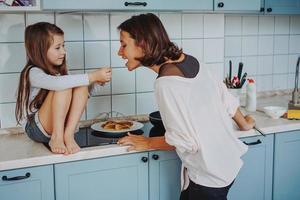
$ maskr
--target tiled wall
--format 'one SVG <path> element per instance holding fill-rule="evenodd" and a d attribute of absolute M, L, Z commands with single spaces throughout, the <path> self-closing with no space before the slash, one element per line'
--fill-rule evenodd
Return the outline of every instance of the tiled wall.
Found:
<path fill-rule="evenodd" d="M 229 15 L 225 17 L 225 57 L 224 61 L 225 69 L 225 74 L 228 73 L 229 60 L 232 60 L 235 68 L 235 74 L 237 70 L 238 64 L 241 60 L 244 64 L 245 70 L 249 75 L 257 80 L 257 87 L 259 91 L 289 89 L 294 87 L 294 80 L 296 64 L 298 56 L 300 56 L 300 16 L 288 16 L 284 15 L 280 16 L 245 16 Z"/>
<path fill-rule="evenodd" d="M 65 31 L 68 65 L 71 73 L 84 73 L 102 66 L 113 66 L 113 80 L 104 86 L 102 91 L 96 96 L 90 98 L 85 112 L 81 119 L 88 119 L 95 118 L 99 113 L 115 111 L 128 115 L 149 113 L 157 109 L 153 93 L 153 84 L 157 74 L 146 68 L 141 68 L 129 73 L 122 59 L 117 56 L 119 45 L 119 37 L 116 28 L 119 24 L 132 15 L 137 13 L 114 13 L 74 13 L 64 14 L 54 13 L 0 14 L 0 118 L 2 122 L 2 127 L 10 127 L 15 126 L 14 112 L 15 106 L 15 93 L 20 72 L 25 64 L 24 35 L 24 30 L 27 25 L 40 21 L 47 21 L 55 23 Z M 257 80 L 258 90 L 261 91 L 277 89 L 287 89 L 293 87 L 294 74 L 297 56 L 300 55 L 300 18 L 295 16 L 250 16 L 214 14 L 155 13 L 160 17 L 173 41 L 187 53 L 196 56 L 218 79 L 222 79 L 228 71 L 228 61 L 232 59 L 235 74 L 238 62 L 242 61 L 246 72 Z"/>
<path fill-rule="evenodd" d="M 149 113 L 157 109 L 153 93 L 153 86 L 156 74 L 149 69 L 143 68 L 130 72 L 126 68 L 122 59 L 116 55 L 119 47 L 119 37 L 116 28 L 123 21 L 136 13 L 71 13 L 67 14 L 49 13 L 35 13 L 21 14 L 18 13 L 14 14 L 0 14 L 0 118 L 2 122 L 2 127 L 11 127 L 16 125 L 14 117 L 15 101 L 15 93 L 20 72 L 25 64 L 24 35 L 24 30 L 27 25 L 40 21 L 47 21 L 55 23 L 65 31 L 65 37 L 67 52 L 67 59 L 69 68 L 72 73 L 82 73 L 87 72 L 101 66 L 113 66 L 113 77 L 112 82 L 104 86 L 102 91 L 96 96 L 90 98 L 85 112 L 81 119 L 90 119 L 96 117 L 99 113 L 115 111 L 128 115 Z M 183 47 L 186 53 L 191 53 L 201 61 L 205 63 L 218 78 L 222 79 L 223 75 L 224 55 L 224 14 L 193 14 L 171 13 L 157 13 L 165 25 L 171 39 L 181 47 Z"/>

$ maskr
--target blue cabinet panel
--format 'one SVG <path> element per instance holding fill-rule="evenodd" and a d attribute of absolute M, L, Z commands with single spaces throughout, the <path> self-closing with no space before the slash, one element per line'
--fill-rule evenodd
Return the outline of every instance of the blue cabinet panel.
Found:
<path fill-rule="evenodd" d="M 265 13 L 268 14 L 300 14 L 300 0 L 265 0 Z"/>
<path fill-rule="evenodd" d="M 273 134 L 271 135 L 267 135 L 266 137 L 260 136 L 245 138 L 241 139 L 248 144 L 249 144 L 249 148 L 247 153 L 242 157 L 244 164 L 239 173 L 232 187 L 229 192 L 228 196 L 228 200 L 272 200 L 272 189 L 273 155 Z"/>
<path fill-rule="evenodd" d="M 274 200 L 300 200 L 300 189 L 299 191 L 300 185 L 300 131 L 290 131 L 292 132 L 281 133 L 275 134 L 274 171 Z"/>
<path fill-rule="evenodd" d="M 48 10 L 46 9 L 53 10 L 84 10 L 209 10 L 213 11 L 213 0 L 147 0 L 139 1 L 117 0 L 83 0 L 85 1 L 79 0 L 43 0 L 43 9 Z M 140 5 L 133 5 L 138 2 Z"/>
<path fill-rule="evenodd" d="M 155 151 L 153 152 L 149 152 L 150 163 L 149 164 L 149 200 L 179 200 L 180 192 L 180 182 L 181 162 L 177 155 L 175 151 Z"/>
<path fill-rule="evenodd" d="M 83 200 L 81 199 L 97 200 L 101 199 L 108 200 L 148 200 L 148 153 L 137 153 L 133 154 L 81 161 L 59 164 L 55 165 L 55 178 L 56 200 Z"/>
<path fill-rule="evenodd" d="M 53 165 L 49 166 L 45 166 L 28 168 L 13 170 L 5 171 L 1 171 L 0 174 L 1 179 L 0 182 L 0 199 L 3 200 L 54 200 L 54 184 Z M 20 179 L 18 180 L 10 180 L 12 179 Z"/>
<path fill-rule="evenodd" d="M 245 12 L 249 11 L 254 12 L 260 12 L 261 6 L 261 0 L 215 0 L 214 3 L 214 10 L 219 11 L 240 11 Z"/>

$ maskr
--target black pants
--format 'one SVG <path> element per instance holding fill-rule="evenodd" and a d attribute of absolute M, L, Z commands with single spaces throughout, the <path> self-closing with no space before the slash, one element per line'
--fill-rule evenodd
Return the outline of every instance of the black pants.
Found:
<path fill-rule="evenodd" d="M 182 192 L 181 191 L 180 200 L 227 200 L 227 195 L 229 190 L 233 183 L 233 182 L 229 185 L 225 187 L 221 188 L 213 188 L 199 185 L 191 181 L 190 182 L 188 188 Z"/>

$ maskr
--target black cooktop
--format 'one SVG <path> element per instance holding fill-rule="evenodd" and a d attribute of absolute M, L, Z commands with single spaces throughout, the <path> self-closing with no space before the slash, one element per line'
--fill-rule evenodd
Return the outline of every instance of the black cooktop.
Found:
<path fill-rule="evenodd" d="M 111 137 L 110 138 L 111 134 L 107 134 L 93 130 L 89 127 L 86 128 L 80 128 L 78 132 L 75 135 L 75 139 L 79 146 L 82 148 L 90 147 L 95 146 L 102 146 L 112 144 L 116 144 L 119 138 L 120 137 Z M 155 127 L 149 122 L 145 123 L 144 122 L 144 127 L 141 129 L 131 132 L 132 134 L 143 135 L 147 137 L 159 136 L 164 135 L 164 130 L 158 129 L 160 128 Z M 48 147 L 49 148 L 48 144 L 44 145 Z"/>

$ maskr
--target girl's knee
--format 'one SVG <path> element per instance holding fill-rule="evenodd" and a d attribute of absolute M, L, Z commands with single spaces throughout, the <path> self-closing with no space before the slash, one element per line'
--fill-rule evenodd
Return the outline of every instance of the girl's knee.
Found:
<path fill-rule="evenodd" d="M 86 93 L 87 95 L 88 91 L 88 86 L 80 86 L 82 87 L 77 87 L 73 89 L 73 92 L 77 92 L 85 94 Z"/>

